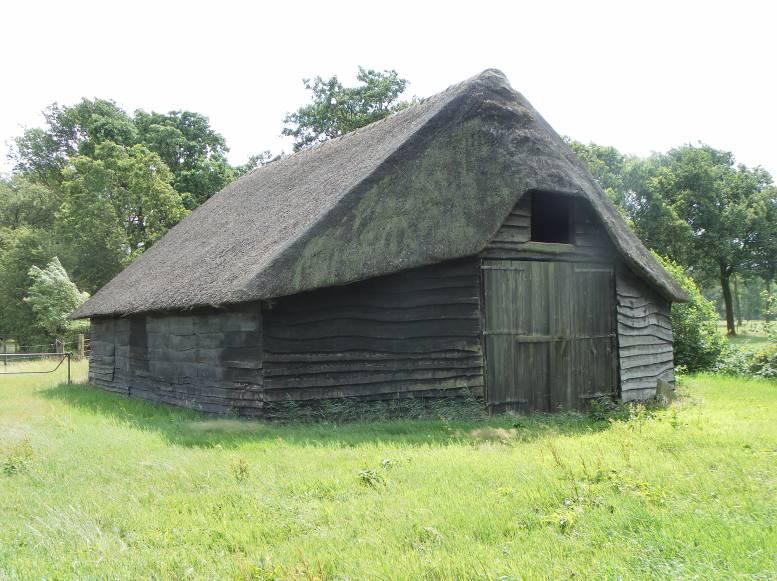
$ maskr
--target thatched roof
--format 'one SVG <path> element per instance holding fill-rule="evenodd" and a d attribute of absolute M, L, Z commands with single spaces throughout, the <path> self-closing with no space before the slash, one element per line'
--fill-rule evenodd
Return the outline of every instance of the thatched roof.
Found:
<path fill-rule="evenodd" d="M 339 285 L 481 252 L 521 196 L 532 189 L 576 194 L 588 198 L 628 265 L 669 300 L 687 300 L 686 295 L 642 245 L 571 150 L 522 95 L 512 89 L 501 71 L 488 70 L 385 120 L 260 168 L 231 184 L 192 213 L 76 311 L 72 317 L 106 316 L 231 304 L 288 295 L 325 286 Z"/>

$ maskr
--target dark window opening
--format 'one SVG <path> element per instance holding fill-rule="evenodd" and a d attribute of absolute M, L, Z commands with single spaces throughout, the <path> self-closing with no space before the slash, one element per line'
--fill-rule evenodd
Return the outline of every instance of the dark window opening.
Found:
<path fill-rule="evenodd" d="M 566 195 L 542 192 L 532 193 L 531 212 L 531 240 L 539 242 L 573 244 L 572 213 L 573 198 Z"/>

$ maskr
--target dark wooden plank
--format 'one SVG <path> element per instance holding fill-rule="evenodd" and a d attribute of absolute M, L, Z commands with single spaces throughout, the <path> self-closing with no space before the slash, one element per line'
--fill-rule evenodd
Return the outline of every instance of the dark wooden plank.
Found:
<path fill-rule="evenodd" d="M 264 377 L 300 376 L 313 374 L 350 373 L 356 372 L 416 370 L 431 369 L 439 369 L 437 370 L 482 367 L 482 358 L 478 355 L 470 355 L 465 357 L 437 359 L 427 356 L 421 359 L 411 358 L 393 358 L 389 359 L 360 361 L 351 359 L 317 364 L 309 364 L 302 368 L 297 365 L 287 365 L 264 362 Z"/>
<path fill-rule="evenodd" d="M 413 389 L 450 388 L 455 382 L 482 385 L 482 360 L 480 344 L 479 275 L 477 259 L 473 259 L 430 268 L 416 269 L 376 280 L 279 299 L 265 315 L 264 357 L 265 391 L 268 397 L 309 400 L 318 397 L 352 397 L 365 398 Z"/>
<path fill-rule="evenodd" d="M 480 329 L 480 319 L 473 317 L 462 318 L 444 317 L 440 319 L 422 320 L 384 321 L 344 318 L 334 318 L 330 320 L 311 322 L 306 325 L 296 326 L 286 326 L 275 321 L 265 329 L 265 337 L 269 350 L 276 340 L 304 342 L 351 337 L 398 339 L 410 339 L 417 337 L 477 336 Z"/>
<path fill-rule="evenodd" d="M 411 364 L 417 364 L 419 360 L 428 359 L 434 360 L 447 359 L 455 359 L 472 356 L 480 357 L 481 350 L 479 342 L 473 340 L 468 349 L 444 350 L 430 350 L 415 352 L 410 351 L 394 352 L 387 350 L 382 352 L 359 350 L 327 352 L 281 353 L 264 352 L 264 362 L 267 367 L 293 362 L 302 362 L 309 365 L 332 362 L 355 363 L 367 363 L 384 360 L 396 361 L 400 359 Z"/>
<path fill-rule="evenodd" d="M 464 377 L 478 377 L 482 375 L 482 367 L 479 365 L 465 368 L 409 369 L 371 370 L 358 370 L 340 371 L 328 373 L 302 374 L 279 376 L 266 376 L 263 384 L 266 391 L 281 390 L 292 388 L 337 387 L 356 385 L 382 384 L 389 382 L 395 382 L 425 380 L 443 380 Z"/>
<path fill-rule="evenodd" d="M 297 401 L 355 397 L 359 398 L 380 395 L 392 395 L 418 391 L 435 390 L 445 391 L 444 390 L 461 388 L 474 389 L 482 387 L 482 374 L 444 379 L 412 380 L 388 381 L 390 382 L 324 387 L 307 387 L 295 389 L 265 391 L 265 402 L 280 401 Z"/>

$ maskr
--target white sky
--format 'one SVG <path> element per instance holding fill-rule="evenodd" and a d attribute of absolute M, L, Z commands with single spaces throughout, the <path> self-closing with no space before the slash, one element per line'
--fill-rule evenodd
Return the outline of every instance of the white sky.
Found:
<path fill-rule="evenodd" d="M 734 152 L 741 163 L 764 166 L 777 178 L 776 46 L 777 3 L 739 0 L 727 3 L 681 1 L 556 2 L 548 0 L 497 2 L 333 2 L 145 1 L 110 2 L 9 0 L 0 4 L 0 170 L 8 171 L 6 142 L 27 127 L 43 124 L 40 111 L 53 101 L 69 105 L 84 97 L 112 98 L 129 111 L 187 109 L 208 115 L 214 128 L 226 137 L 232 163 L 242 163 L 252 153 L 291 147 L 280 135 L 283 115 L 307 101 L 301 78 L 337 74 L 344 81 L 352 81 L 358 64 L 377 69 L 392 68 L 411 81 L 409 95 L 427 96 L 489 67 L 499 67 L 559 133 L 641 155 L 697 140 Z"/>

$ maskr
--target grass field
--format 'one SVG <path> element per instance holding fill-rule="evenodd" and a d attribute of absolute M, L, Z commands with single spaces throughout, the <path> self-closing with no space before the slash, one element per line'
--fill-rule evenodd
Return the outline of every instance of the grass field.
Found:
<path fill-rule="evenodd" d="M 703 376 L 686 379 L 683 398 L 667 410 L 638 412 L 607 418 L 574 415 L 524 418 L 499 417 L 474 421 L 423 420 L 338 424 L 282 425 L 205 417 L 112 396 L 84 386 L 52 386 L 49 376 L 0 376 L 0 578 L 229 578 L 246 579 L 589 578 L 777 578 L 777 383 Z"/>
<path fill-rule="evenodd" d="M 742 324 L 737 326 L 737 335 L 732 337 L 729 335 L 728 340 L 731 345 L 738 348 L 755 349 L 765 347 L 769 341 L 765 327 L 765 322 L 761 320 L 744 320 Z M 724 335 L 726 331 L 726 321 L 719 321 L 718 328 Z"/>

